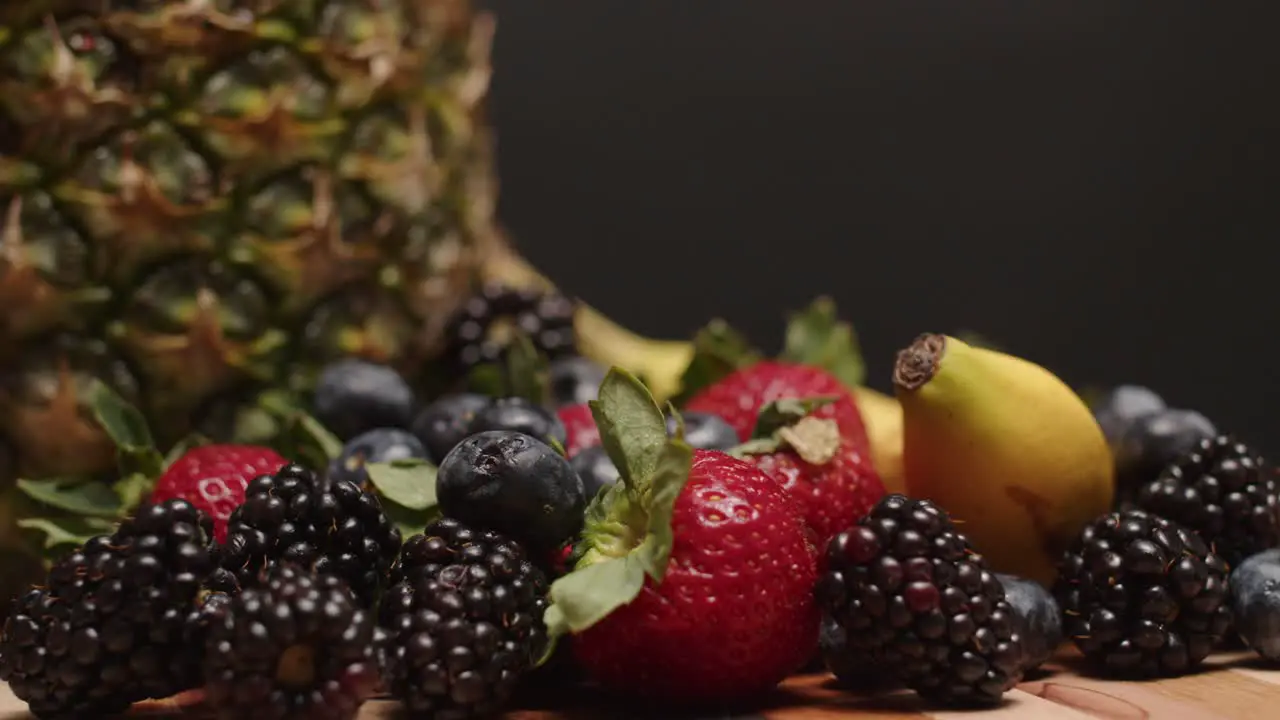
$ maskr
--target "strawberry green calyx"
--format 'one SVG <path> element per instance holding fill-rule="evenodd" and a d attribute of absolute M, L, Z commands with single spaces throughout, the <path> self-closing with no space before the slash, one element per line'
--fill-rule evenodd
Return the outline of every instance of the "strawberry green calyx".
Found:
<path fill-rule="evenodd" d="M 819 297 L 804 311 L 793 314 L 787 326 L 784 350 L 779 359 L 800 364 L 821 367 L 836 377 L 846 386 L 853 387 L 861 385 L 865 379 L 865 366 L 852 324 L 839 320 L 834 300 L 827 297 Z"/>
<path fill-rule="evenodd" d="M 751 439 L 731 450 L 730 454 L 740 457 L 748 455 L 770 454 L 788 448 L 794 450 L 805 462 L 816 465 L 827 464 L 836 454 L 842 441 L 838 424 L 830 419 L 813 417 L 811 413 L 815 410 L 838 400 L 835 396 L 823 396 L 810 398 L 787 398 L 768 403 L 761 408 Z"/>
<path fill-rule="evenodd" d="M 605 449 L 619 471 L 619 481 L 591 502 L 586 512 L 580 557 L 572 572 L 553 583 L 544 620 L 551 638 L 584 631 L 638 596 L 647 578 L 658 584 L 664 579 L 673 543 L 671 520 L 674 504 L 687 482 L 693 461 L 693 449 L 679 437 L 668 438 L 663 412 L 643 384 L 635 376 L 614 367 L 601 385 L 598 399 L 590 404 Z"/>

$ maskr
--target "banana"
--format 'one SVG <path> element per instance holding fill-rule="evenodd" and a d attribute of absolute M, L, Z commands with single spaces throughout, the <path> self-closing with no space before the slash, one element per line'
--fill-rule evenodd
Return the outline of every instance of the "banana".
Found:
<path fill-rule="evenodd" d="M 889 493 L 906 493 L 903 471 L 903 411 L 901 403 L 895 398 L 866 387 L 857 387 L 854 391 L 855 400 L 865 423 L 871 447 L 873 465 Z"/>
<path fill-rule="evenodd" d="M 1061 380 L 1041 366 L 1001 352 L 973 347 L 955 338 L 927 333 L 898 354 L 893 378 L 903 410 L 903 464 L 908 495 L 933 500 L 964 524 L 960 527 L 996 571 L 1019 575 L 1046 584 L 1052 583 L 1061 553 L 1084 525 L 1110 508 L 1114 491 L 1112 459 L 1101 430 L 1085 403 Z"/>

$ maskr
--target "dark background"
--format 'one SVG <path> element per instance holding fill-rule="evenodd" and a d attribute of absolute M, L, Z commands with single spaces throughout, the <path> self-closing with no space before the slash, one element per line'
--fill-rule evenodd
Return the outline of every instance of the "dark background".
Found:
<path fill-rule="evenodd" d="M 722 316 L 763 344 L 777 346 L 785 314 L 822 292 L 832 294 L 860 333 L 875 386 L 886 387 L 893 352 L 921 331 L 975 331 L 1006 349 L 1047 365 L 1076 386 L 1132 381 L 1150 384 L 1176 405 L 1195 407 L 1273 453 L 1280 452 L 1276 277 L 1280 152 L 1280 48 L 1274 48 L 1276 11 L 1261 3 L 855 2 L 848 0 L 593 0 L 589 2 L 489 1 L 499 18 L 493 105 L 502 175 L 501 218 L 525 253 L 566 288 L 633 328 L 652 334 L 687 336 L 712 316 Z"/>

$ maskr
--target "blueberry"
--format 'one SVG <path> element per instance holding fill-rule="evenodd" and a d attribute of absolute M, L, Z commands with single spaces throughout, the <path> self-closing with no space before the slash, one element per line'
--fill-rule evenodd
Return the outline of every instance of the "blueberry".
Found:
<path fill-rule="evenodd" d="M 522 433 L 507 431 L 486 431 L 466 438 L 447 455 L 439 467 L 437 482 L 437 496 L 442 514 L 465 523 L 503 533 L 528 546 L 535 557 L 560 547 L 581 529 L 587 500 L 582 481 L 566 459 L 545 443 Z"/>
<path fill-rule="evenodd" d="M 598 391 L 605 377 L 605 369 L 589 359 L 580 357 L 567 357 L 550 363 L 548 367 L 548 376 L 550 392 L 553 403 L 557 406 L 578 405 L 597 399 Z"/>
<path fill-rule="evenodd" d="M 589 501 L 595 498 L 602 488 L 616 484 L 620 474 L 602 446 L 593 446 L 580 451 L 570 460 L 570 464 L 582 480 L 586 496 Z"/>
<path fill-rule="evenodd" d="M 1023 670 L 1027 672 L 1034 670 L 1050 659 L 1064 638 L 1059 605 L 1053 596 L 1039 583 L 1010 575 L 996 574 L 1005 590 L 1007 600 L 1017 614 L 1021 634 L 1024 663 Z"/>
<path fill-rule="evenodd" d="M 1267 660 L 1280 662 L 1280 549 L 1270 549 L 1252 556 L 1243 561 L 1231 574 L 1229 584 L 1229 593 L 1232 599 L 1232 608 L 1237 629 L 1243 641 Z"/>
<path fill-rule="evenodd" d="M 691 411 L 681 413 L 685 427 L 685 440 L 691 447 L 712 450 L 728 450 L 740 444 L 740 440 L 734 428 L 718 415 L 700 412 Z M 676 428 L 675 417 L 667 417 L 667 434 L 674 435 Z"/>
<path fill-rule="evenodd" d="M 470 429 L 476 414 L 493 402 L 492 398 L 481 394 L 463 393 L 440 397 L 425 408 L 412 423 L 412 432 L 427 449 L 431 460 L 438 464 L 459 442 L 471 433 Z"/>
<path fill-rule="evenodd" d="M 1163 470 L 1194 449 L 1200 441 L 1217 435 L 1213 424 L 1201 414 L 1188 410 L 1166 409 L 1139 417 L 1129 427 L 1115 447 L 1117 502 L 1122 505 L 1132 501 L 1139 488 L 1158 477 Z"/>
<path fill-rule="evenodd" d="M 513 397 L 499 399 L 477 411 L 469 430 L 472 434 L 481 432 L 501 430 L 522 433 L 546 441 L 553 439 L 563 446 L 567 440 L 566 428 L 557 416 L 552 412 L 523 398 Z"/>
<path fill-rule="evenodd" d="M 313 397 L 315 418 L 345 442 L 366 431 L 386 427 L 407 427 L 411 419 L 415 401 L 414 393 L 403 378 L 393 368 L 359 359 L 344 359 L 328 365 L 321 373 Z"/>
<path fill-rule="evenodd" d="M 420 441 L 412 434 L 399 428 L 380 428 L 363 433 L 345 444 L 340 456 L 332 461 L 329 470 L 329 480 L 348 480 L 362 487 L 368 480 L 368 475 L 364 468 L 368 463 L 382 463 L 405 459 L 428 459 L 427 452 Z"/>
<path fill-rule="evenodd" d="M 1094 416 L 1108 441 L 1114 444 L 1122 438 L 1126 430 L 1140 417 L 1167 409 L 1164 400 L 1152 390 L 1138 385 L 1122 385 L 1116 387 L 1106 394 L 1093 408 Z"/>

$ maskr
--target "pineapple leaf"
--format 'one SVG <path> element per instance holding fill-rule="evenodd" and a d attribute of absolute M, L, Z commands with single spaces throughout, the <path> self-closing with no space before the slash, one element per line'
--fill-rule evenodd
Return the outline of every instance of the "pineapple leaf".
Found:
<path fill-rule="evenodd" d="M 416 511 L 428 510 L 437 506 L 436 489 L 437 468 L 429 462 L 416 459 L 403 459 L 385 463 L 372 463 L 364 466 L 371 483 L 383 497 L 409 510 Z"/>
<path fill-rule="evenodd" d="M 87 517 L 60 517 L 56 518 L 24 518 L 15 522 L 18 527 L 44 534 L 42 546 L 46 551 L 68 545 L 81 545 L 93 537 L 112 532 L 116 526 L 114 522 L 103 518 Z"/>
<path fill-rule="evenodd" d="M 821 367 L 839 379 L 842 383 L 851 388 L 861 385 L 865 379 L 866 369 L 852 324 L 838 320 L 834 301 L 827 297 L 819 297 L 806 310 L 792 315 L 787 327 L 784 348 L 780 359 L 790 362 Z"/>
<path fill-rule="evenodd" d="M 300 462 L 316 469 L 323 468 L 342 454 L 342 442 L 315 418 L 298 407 L 291 397 L 282 392 L 268 392 L 259 399 L 254 432 L 265 437 L 256 442 L 268 444 L 287 458 Z M 238 427 L 238 438 L 242 435 Z"/>
<path fill-rule="evenodd" d="M 681 391 L 678 404 L 682 404 L 699 391 L 711 385 L 737 370 L 754 364 L 762 358 L 761 353 L 751 345 L 744 335 L 733 329 L 723 319 L 716 319 L 697 332 L 693 340 L 694 354 L 681 379 Z"/>
<path fill-rule="evenodd" d="M 51 507 L 70 512 L 76 515 L 104 518 L 119 518 L 125 509 L 116 493 L 108 485 L 94 481 L 86 481 L 75 478 L 52 478 L 37 480 L 19 479 L 16 484 L 19 489 L 32 499 Z"/>
<path fill-rule="evenodd" d="M 134 508 L 141 504 L 145 498 L 149 496 L 155 485 L 157 476 L 136 472 L 125 476 L 114 484 L 112 488 L 120 502 L 122 508 Z"/>

